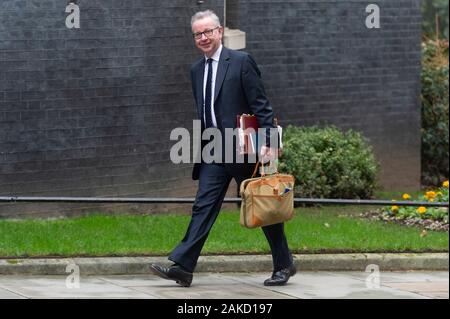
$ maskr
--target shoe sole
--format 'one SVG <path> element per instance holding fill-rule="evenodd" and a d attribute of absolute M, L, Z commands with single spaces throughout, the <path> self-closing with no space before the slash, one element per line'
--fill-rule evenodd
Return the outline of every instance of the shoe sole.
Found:
<path fill-rule="evenodd" d="M 176 279 L 170 278 L 166 275 L 158 270 L 154 268 L 152 267 L 154 266 L 150 266 L 150 270 L 151 270 L 153 274 L 161 278 L 168 280 L 172 280 L 176 282 L 178 284 L 183 287 L 189 287 L 190 285 L 190 283 L 182 281 Z"/>
<path fill-rule="evenodd" d="M 183 287 L 190 287 L 190 283 L 184 282 L 177 280 L 176 279 L 176 283 Z"/>
<path fill-rule="evenodd" d="M 283 282 L 285 283 L 275 284 L 265 284 L 264 282 L 264 286 L 283 286 L 287 284 L 287 282 Z"/>

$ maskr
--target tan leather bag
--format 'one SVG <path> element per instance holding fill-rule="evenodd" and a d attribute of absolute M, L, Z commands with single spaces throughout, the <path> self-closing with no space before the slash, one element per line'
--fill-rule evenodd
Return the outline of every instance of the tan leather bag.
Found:
<path fill-rule="evenodd" d="M 293 216 L 294 210 L 294 184 L 295 180 L 294 176 L 287 174 L 283 174 L 277 173 L 254 178 L 259 163 L 257 163 L 252 178 L 244 180 L 240 186 L 240 193 L 242 200 L 240 218 L 240 224 L 245 227 L 250 228 L 260 227 L 283 222 L 290 220 Z"/>

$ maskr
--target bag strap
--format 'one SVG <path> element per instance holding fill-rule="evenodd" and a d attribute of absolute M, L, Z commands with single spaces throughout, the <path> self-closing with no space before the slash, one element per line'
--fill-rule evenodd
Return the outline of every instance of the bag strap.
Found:
<path fill-rule="evenodd" d="M 264 163 L 261 161 L 257 161 L 257 163 L 256 164 L 252 175 L 251 178 L 254 178 L 256 174 L 259 164 L 261 164 L 262 168 L 262 171 L 261 176 L 265 176 L 266 174 L 264 172 Z M 278 168 L 276 165 L 276 170 L 274 174 L 277 174 L 278 172 Z"/>
<path fill-rule="evenodd" d="M 259 166 L 259 164 L 261 164 L 263 168 L 261 176 L 262 174 L 262 176 L 266 175 L 264 173 L 264 163 L 263 163 L 259 161 L 258 160 L 256 164 L 252 175 L 251 178 L 254 178 L 256 174 L 257 170 Z"/>

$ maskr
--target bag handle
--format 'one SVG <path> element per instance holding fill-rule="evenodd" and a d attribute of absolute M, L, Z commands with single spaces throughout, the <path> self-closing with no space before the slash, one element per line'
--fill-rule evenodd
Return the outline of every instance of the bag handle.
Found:
<path fill-rule="evenodd" d="M 262 164 L 262 167 L 264 167 L 264 164 L 259 161 L 258 160 L 256 164 L 252 175 L 251 178 L 254 178 L 255 176 L 260 163 Z M 263 172 L 261 175 L 264 176 L 264 169 Z"/>
<path fill-rule="evenodd" d="M 266 174 L 264 172 L 264 162 L 262 161 L 257 161 L 257 163 L 256 164 L 252 175 L 251 178 L 254 178 L 256 174 L 259 164 L 261 164 L 262 168 L 262 171 L 261 176 L 265 176 Z M 278 173 L 278 168 L 276 164 L 276 169 L 274 174 Z M 270 160 L 269 162 L 271 162 Z"/>
<path fill-rule="evenodd" d="M 262 176 L 264 177 L 266 174 L 264 172 L 264 163 L 259 161 L 256 164 L 252 175 L 251 178 L 254 178 L 257 172 L 257 170 L 259 166 L 260 163 L 262 168 L 261 175 Z M 276 172 L 274 174 L 278 173 L 278 170 L 276 170 Z"/>

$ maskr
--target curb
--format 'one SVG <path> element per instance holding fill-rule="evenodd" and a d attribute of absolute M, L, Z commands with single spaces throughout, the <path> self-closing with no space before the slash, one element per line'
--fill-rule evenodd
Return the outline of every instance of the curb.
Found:
<path fill-rule="evenodd" d="M 167 266 L 171 264 L 166 257 L 94 257 L 96 258 L 26 259 L 0 259 L 0 275 L 65 275 L 73 271 L 73 267 L 67 267 L 74 264 L 78 266 L 81 275 L 117 275 L 150 274 L 149 264 L 154 263 L 162 264 Z M 426 253 L 422 254 L 402 253 L 390 254 L 333 254 L 303 255 L 297 254 L 292 256 L 298 271 L 365 271 L 368 265 L 377 265 L 381 271 L 407 271 L 420 270 L 449 271 L 449 253 Z M 271 255 L 222 255 L 218 256 L 200 256 L 195 272 L 272 272 L 272 259 Z"/>

